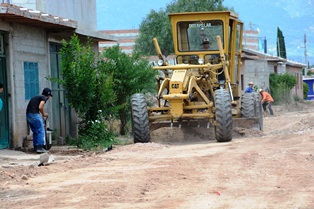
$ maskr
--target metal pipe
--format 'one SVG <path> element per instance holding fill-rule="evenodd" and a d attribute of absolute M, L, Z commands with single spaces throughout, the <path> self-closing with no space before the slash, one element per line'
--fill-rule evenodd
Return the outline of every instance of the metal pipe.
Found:
<path fill-rule="evenodd" d="M 188 99 L 188 95 L 186 94 L 172 94 L 168 95 L 163 95 L 162 98 L 166 100 L 181 100 Z"/>

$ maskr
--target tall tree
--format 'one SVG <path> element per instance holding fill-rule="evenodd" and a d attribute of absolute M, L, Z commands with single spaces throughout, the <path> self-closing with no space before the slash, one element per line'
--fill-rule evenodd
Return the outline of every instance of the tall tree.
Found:
<path fill-rule="evenodd" d="M 139 29 L 139 36 L 135 42 L 135 51 L 139 52 L 144 55 L 156 55 L 156 51 L 152 42 L 152 38 L 157 37 L 162 53 L 166 56 L 174 52 L 173 45 L 171 26 L 170 21 L 168 15 L 170 13 L 189 12 L 208 11 L 220 11 L 229 10 L 229 8 L 223 6 L 223 0 L 174 0 L 169 4 L 168 4 L 165 10 L 161 10 L 157 13 L 154 9 L 148 15 L 142 22 Z"/>
<path fill-rule="evenodd" d="M 102 61 L 91 48 L 91 44 L 90 40 L 86 45 L 82 45 L 77 35 L 74 35 L 69 42 L 63 41 L 63 46 L 61 50 L 62 59 L 61 66 L 62 79 L 53 78 L 51 79 L 61 84 L 65 90 L 66 95 L 70 106 L 74 108 L 80 119 L 79 126 L 79 136 L 75 143 L 78 147 L 82 147 L 84 149 L 91 149 L 98 147 L 107 146 L 112 143 L 113 137 L 112 133 L 108 131 L 106 125 L 102 122 L 105 116 L 114 112 L 112 103 L 115 101 L 115 93 L 112 88 L 112 80 L 110 75 L 104 74 L 104 69 L 100 65 Z"/>
<path fill-rule="evenodd" d="M 144 55 L 156 55 L 156 53 L 152 40 L 155 36 L 157 38 L 163 54 L 167 56 L 174 51 L 171 30 L 171 25 L 167 13 L 161 10 L 158 12 L 154 11 L 156 10 L 152 10 L 148 15 L 142 22 L 139 29 L 139 35 L 135 42 L 135 51 L 140 53 Z"/>
<path fill-rule="evenodd" d="M 223 0 L 176 0 L 174 1 L 173 1 L 167 6 L 166 11 L 168 13 L 188 12 L 192 12 L 211 11 L 222 11 L 230 9 L 224 6 L 223 5 Z"/>
<path fill-rule="evenodd" d="M 156 83 L 155 76 L 157 72 L 153 70 L 149 63 L 146 59 L 142 58 L 136 53 L 134 53 L 130 56 L 121 51 L 119 45 L 116 45 L 107 49 L 103 52 L 104 60 L 103 66 L 105 70 L 105 75 L 111 75 L 113 82 L 113 89 L 116 95 L 116 99 L 113 105 L 118 108 L 117 115 L 120 121 L 120 134 L 125 136 L 126 132 L 126 127 L 130 117 L 130 96 L 135 93 L 145 93 L 144 91 L 148 92 L 152 92 L 156 91 Z"/>
<path fill-rule="evenodd" d="M 280 57 L 284 58 L 284 59 L 288 58 L 286 56 L 286 50 L 284 37 L 282 32 L 278 26 L 277 29 L 277 56 Z"/>
<path fill-rule="evenodd" d="M 103 121 L 113 116 L 120 119 L 120 134 L 125 135 L 127 130 L 126 128 L 130 117 L 130 96 L 135 93 L 140 93 L 154 92 L 157 90 L 155 77 L 158 71 L 154 71 L 148 61 L 136 53 L 129 55 L 121 51 L 119 45 L 108 48 L 100 55 L 95 53 L 91 50 L 90 41 L 84 47 L 78 38 L 75 34 L 68 44 L 65 40 L 61 51 L 62 57 L 62 80 L 54 78 L 53 80 L 63 85 L 70 104 L 78 114 L 80 119 L 79 132 L 80 136 L 76 143 L 77 145 L 88 149 L 99 145 L 104 142 L 105 145 L 112 142 L 113 137 L 111 131 L 107 131 L 107 127 Z"/>

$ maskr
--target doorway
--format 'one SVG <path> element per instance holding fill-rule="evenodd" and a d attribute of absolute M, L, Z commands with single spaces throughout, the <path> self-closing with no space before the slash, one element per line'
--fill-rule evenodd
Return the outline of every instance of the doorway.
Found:
<path fill-rule="evenodd" d="M 0 95 L 0 99 L 2 100 L 3 104 L 2 108 L 0 111 L 0 149 L 10 148 L 9 124 L 9 111 L 8 98 L 7 79 L 6 59 L 5 55 L 4 46 L 4 34 L 0 34 L 0 81 L 4 86 L 3 91 Z"/>
<path fill-rule="evenodd" d="M 50 128 L 53 129 L 53 136 L 57 139 L 64 139 L 65 140 L 58 141 L 63 145 L 67 136 L 71 136 L 71 128 L 70 124 L 71 116 L 71 110 L 68 104 L 68 102 L 65 96 L 65 91 L 60 84 L 56 82 L 52 82 L 52 92 L 53 98 L 51 99 L 52 107 L 53 123 Z M 60 50 L 63 45 L 56 43 L 50 43 L 50 61 L 51 77 L 54 78 L 62 79 L 61 72 L 61 57 Z"/>

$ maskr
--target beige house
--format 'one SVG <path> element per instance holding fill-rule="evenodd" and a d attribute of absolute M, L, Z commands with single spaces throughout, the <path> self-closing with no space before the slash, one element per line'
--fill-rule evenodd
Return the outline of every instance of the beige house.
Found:
<path fill-rule="evenodd" d="M 29 132 L 26 120 L 26 107 L 30 99 L 34 96 L 40 94 L 43 88 L 48 87 L 52 89 L 53 98 L 45 105 L 46 111 L 49 115 L 50 126 L 54 129 L 55 138 L 64 138 L 67 136 L 74 136 L 77 134 L 76 115 L 68 105 L 63 89 L 58 84 L 50 82 L 47 77 L 60 77 L 60 62 L 61 60 L 60 51 L 62 40 L 68 40 L 76 33 L 83 43 L 86 42 L 87 38 L 91 37 L 94 43 L 93 48 L 95 51 L 99 51 L 98 41 L 117 40 L 115 37 L 101 33 L 96 31 L 96 0 L 77 0 L 73 1 L 55 0 L 8 0 L 1 3 L 0 18 L 0 82 L 4 84 L 4 91 L 0 96 L 4 103 L 4 107 L 0 113 L 0 149 L 7 148 L 16 148 L 21 147 L 23 143 L 23 139 Z"/>
<path fill-rule="evenodd" d="M 291 94 L 300 98 L 303 98 L 303 82 L 302 77 L 303 69 L 307 66 L 304 64 L 295 62 L 285 59 L 278 57 L 268 55 L 248 48 L 244 48 L 242 52 L 242 57 L 241 62 L 242 60 L 241 75 L 241 88 L 243 92 L 250 81 L 253 81 L 255 85 L 266 90 L 270 90 L 269 87 L 269 74 L 274 73 L 279 74 L 288 73 L 295 76 L 297 80 L 297 85 L 291 90 Z"/>

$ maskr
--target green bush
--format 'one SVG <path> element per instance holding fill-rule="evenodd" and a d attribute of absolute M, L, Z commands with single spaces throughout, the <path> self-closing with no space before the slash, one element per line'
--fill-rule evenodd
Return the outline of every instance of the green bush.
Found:
<path fill-rule="evenodd" d="M 312 76 L 312 74 L 313 74 L 311 69 L 308 69 L 306 75 L 308 76 Z"/>
<path fill-rule="evenodd" d="M 113 104 L 117 109 L 116 114 L 112 114 L 112 116 L 120 120 L 120 134 L 126 136 L 128 128 L 128 123 L 131 117 L 130 110 L 130 99 L 131 95 L 135 93 L 139 93 L 156 92 L 156 81 L 155 77 L 157 73 L 149 64 L 148 60 L 142 58 L 140 54 L 134 53 L 132 55 L 128 55 L 121 51 L 120 47 L 116 44 L 115 46 L 108 48 L 104 51 L 102 55 L 105 59 L 102 65 L 104 69 L 104 74 L 111 75 L 113 87 L 116 97 L 116 99 Z"/>
<path fill-rule="evenodd" d="M 55 81 L 61 84 L 65 90 L 66 96 L 71 107 L 74 108 L 80 119 L 79 126 L 79 136 L 74 143 L 77 146 L 84 149 L 102 148 L 104 146 L 110 146 L 113 141 L 113 134 L 109 133 L 106 126 L 103 122 L 107 115 L 113 114 L 115 110 L 114 105 L 112 105 L 116 98 L 112 85 L 112 77 L 108 74 L 104 73 L 104 68 L 102 64 L 102 58 L 97 55 L 91 48 L 91 42 L 89 41 L 83 46 L 78 38 L 75 34 L 71 39 L 69 43 L 63 41 L 63 46 L 61 50 L 62 59 L 61 62 L 61 66 L 62 80 L 55 79 Z"/>
<path fill-rule="evenodd" d="M 132 94 L 140 92 L 150 92 L 156 89 L 155 77 L 156 73 L 149 64 L 148 60 L 141 58 L 139 54 L 134 53 L 130 56 L 121 51 L 118 45 L 108 48 L 101 54 L 95 53 L 91 48 L 91 44 L 90 40 L 84 45 L 81 44 L 78 36 L 74 35 L 69 42 L 63 41 L 63 46 L 61 50 L 62 59 L 61 61 L 62 71 L 62 79 L 50 79 L 62 85 L 65 91 L 70 106 L 74 108 L 80 119 L 78 126 L 79 136 L 77 139 L 68 139 L 70 143 L 86 150 L 95 149 L 100 149 L 104 147 L 108 147 L 115 141 L 113 131 L 107 128 L 108 120 L 119 118 L 120 122 L 120 134 L 123 135 L 127 133 L 127 125 L 130 118 L 130 106 L 129 101 Z"/>
<path fill-rule="evenodd" d="M 79 136 L 79 141 L 81 141 L 81 143 L 77 146 L 82 148 L 85 150 L 97 150 L 102 149 L 109 146 L 114 143 L 114 134 L 110 131 L 107 128 L 103 121 L 95 120 L 97 121 L 90 121 L 89 129 L 83 134 Z"/>
<path fill-rule="evenodd" d="M 308 97 L 309 87 L 304 81 L 303 83 L 303 98 L 305 101 Z"/>
<path fill-rule="evenodd" d="M 275 104 L 284 104 L 292 102 L 292 98 L 290 94 L 290 90 L 292 90 L 285 85 L 286 84 L 280 83 L 276 85 L 276 88 L 270 88 L 272 89 L 271 94 L 275 102 Z"/>
<path fill-rule="evenodd" d="M 275 102 L 275 104 L 279 104 L 288 103 L 292 102 L 293 99 L 290 94 L 291 89 L 297 84 L 297 80 L 295 76 L 287 73 L 279 75 L 277 74 L 270 74 L 270 86 L 272 97 L 274 98 Z"/>

